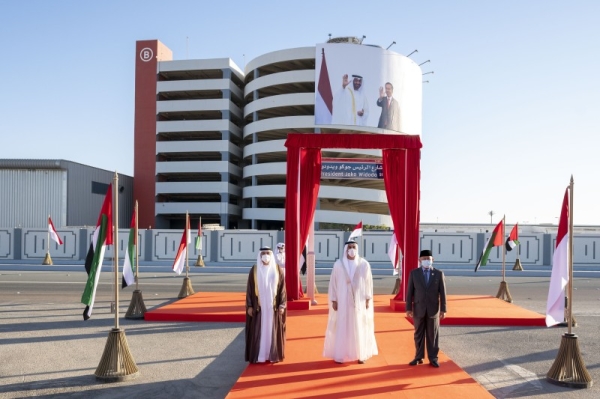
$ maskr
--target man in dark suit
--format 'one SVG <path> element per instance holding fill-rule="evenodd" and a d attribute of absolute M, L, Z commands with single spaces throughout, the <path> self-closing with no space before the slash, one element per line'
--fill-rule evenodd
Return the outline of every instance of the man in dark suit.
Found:
<path fill-rule="evenodd" d="M 439 367 L 438 359 L 439 345 L 439 332 L 440 320 L 445 318 L 446 310 L 446 295 L 444 275 L 442 271 L 432 267 L 433 261 L 432 252 L 428 250 L 421 250 L 419 260 L 421 267 L 410 272 L 407 288 L 406 307 L 406 316 L 413 319 L 415 332 L 414 337 L 416 351 L 415 358 L 408 364 L 412 366 L 423 363 L 425 352 L 425 342 L 427 346 L 427 356 L 432 367 Z"/>
<path fill-rule="evenodd" d="M 383 86 L 379 88 L 379 97 L 376 105 L 382 108 L 378 124 L 378 128 L 382 128 L 392 130 L 399 132 L 400 130 L 400 111 L 398 101 L 393 96 L 393 86 L 389 81 L 385 85 L 385 94 Z"/>

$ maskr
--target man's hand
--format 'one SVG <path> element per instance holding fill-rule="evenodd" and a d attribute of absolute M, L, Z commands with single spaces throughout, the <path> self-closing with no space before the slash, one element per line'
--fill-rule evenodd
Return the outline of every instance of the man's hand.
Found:
<path fill-rule="evenodd" d="M 358 111 L 357 114 L 358 116 L 362 117 L 364 114 L 364 109 L 362 109 Z"/>
<path fill-rule="evenodd" d="M 284 314 L 285 308 L 281 307 L 279 309 L 279 314 L 282 315 Z"/>
<path fill-rule="evenodd" d="M 379 97 L 380 99 L 384 97 L 384 89 L 385 88 L 381 87 L 379 89 Z"/>
<path fill-rule="evenodd" d="M 440 320 L 444 319 L 445 317 L 446 312 L 440 312 Z"/>
<path fill-rule="evenodd" d="M 349 83 L 348 74 L 344 74 L 343 76 L 343 80 L 342 85 L 344 89 L 345 89 L 345 88 Z"/>
<path fill-rule="evenodd" d="M 334 311 L 337 311 L 338 307 L 337 301 L 332 301 L 332 306 Z"/>
<path fill-rule="evenodd" d="M 407 311 L 406 314 L 407 317 L 409 318 L 413 318 L 413 312 L 411 311 Z"/>
<path fill-rule="evenodd" d="M 247 314 L 251 317 L 253 317 L 253 308 L 251 307 L 250 306 L 247 310 Z"/>
<path fill-rule="evenodd" d="M 369 309 L 370 299 L 366 299 L 366 309 Z"/>

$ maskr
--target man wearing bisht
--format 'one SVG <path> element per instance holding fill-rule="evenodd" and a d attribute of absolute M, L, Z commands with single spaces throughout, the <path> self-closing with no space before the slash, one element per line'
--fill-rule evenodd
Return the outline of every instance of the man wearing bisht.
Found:
<path fill-rule="evenodd" d="M 283 270 L 276 264 L 271 247 L 262 247 L 258 255 L 256 264 L 251 268 L 248 278 L 246 295 L 245 360 L 251 363 L 278 362 L 284 359 L 286 335 L 286 304 L 287 298 Z"/>
<path fill-rule="evenodd" d="M 333 267 L 329 284 L 329 315 L 324 347 L 323 356 L 332 359 L 338 363 L 357 361 L 362 364 L 371 357 L 378 354 L 374 331 L 373 290 L 373 285 L 371 269 L 369 262 L 359 256 L 357 243 L 351 240 L 345 243 L 342 259 L 336 261 Z"/>

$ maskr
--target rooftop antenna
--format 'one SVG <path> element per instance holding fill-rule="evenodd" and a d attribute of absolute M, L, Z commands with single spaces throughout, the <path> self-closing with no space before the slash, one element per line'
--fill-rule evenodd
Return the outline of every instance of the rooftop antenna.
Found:
<path fill-rule="evenodd" d="M 394 41 L 385 49 L 387 50 L 395 44 L 397 43 Z"/>
<path fill-rule="evenodd" d="M 367 37 L 364 35 L 363 35 L 360 41 L 360 44 L 362 44 L 363 40 Z"/>
<path fill-rule="evenodd" d="M 416 49 L 408 55 L 406 56 L 409 57 L 413 54 L 419 51 Z"/>
<path fill-rule="evenodd" d="M 426 63 L 430 62 L 430 60 L 427 60 L 425 61 L 420 64 L 417 65 L 420 66 Z"/>
<path fill-rule="evenodd" d="M 186 59 L 189 59 L 189 38 L 190 37 L 186 36 Z"/>
<path fill-rule="evenodd" d="M 434 71 L 430 71 L 430 72 L 423 73 L 422 75 L 430 74 L 434 74 Z"/>

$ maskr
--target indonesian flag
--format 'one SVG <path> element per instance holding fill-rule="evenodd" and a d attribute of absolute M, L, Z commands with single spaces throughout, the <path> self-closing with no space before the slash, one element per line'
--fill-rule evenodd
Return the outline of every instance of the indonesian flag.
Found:
<path fill-rule="evenodd" d="M 564 321 L 565 289 L 569 280 L 568 260 L 569 252 L 569 192 L 567 187 L 562 206 L 556 239 L 556 247 L 553 256 L 553 264 L 547 302 L 546 319 L 546 325 L 549 327 L 555 325 Z"/>
<path fill-rule="evenodd" d="M 136 264 L 135 259 L 137 248 L 136 216 L 135 210 L 132 215 L 127 250 L 126 248 L 124 263 L 123 267 L 122 282 L 122 288 L 132 285 L 135 281 L 135 272 Z"/>
<path fill-rule="evenodd" d="M 195 248 L 199 251 L 201 252 L 202 250 L 202 237 L 201 222 L 201 218 L 199 218 L 198 228 L 198 232 L 197 236 L 195 240 Z"/>
<path fill-rule="evenodd" d="M 510 251 L 518 245 L 521 243 L 518 240 L 518 222 L 512 229 L 506 242 L 506 247 L 507 251 Z"/>
<path fill-rule="evenodd" d="M 474 272 L 477 272 L 480 267 L 486 265 L 490 254 L 493 247 L 500 246 L 504 245 L 504 219 L 502 219 L 495 228 L 492 233 L 488 240 L 480 257 L 476 265 Z"/>
<path fill-rule="evenodd" d="M 393 269 L 393 276 L 398 275 L 401 269 L 400 264 L 402 257 L 402 252 L 397 241 L 396 237 L 393 232 L 392 235 L 389 246 L 388 253 L 389 258 L 392 263 Z"/>
<path fill-rule="evenodd" d="M 91 316 L 97 287 L 101 272 L 102 264 L 104 258 L 105 246 L 113 244 L 112 199 L 112 183 L 108 188 L 92 238 L 85 262 L 85 269 L 88 275 L 88 279 L 83 293 L 81 298 L 81 302 L 86 305 L 83 315 L 84 320 L 88 320 Z"/>
<path fill-rule="evenodd" d="M 332 119 L 333 101 L 333 97 L 324 51 L 322 48 L 322 60 L 316 92 L 315 107 L 315 124 L 319 125 L 322 124 L 331 124 Z"/>
<path fill-rule="evenodd" d="M 48 217 L 48 225 L 50 238 L 58 244 L 58 245 L 62 245 L 63 243 L 56 230 L 51 219 L 51 217 Z"/>
<path fill-rule="evenodd" d="M 352 240 L 355 236 L 356 237 L 362 236 L 362 221 L 360 221 L 355 227 L 348 240 Z"/>
<path fill-rule="evenodd" d="M 180 275 L 184 268 L 187 257 L 187 252 L 188 246 L 191 242 L 189 219 L 186 214 L 186 226 L 184 230 L 174 263 L 173 268 L 172 266 L 173 271 Z"/>

